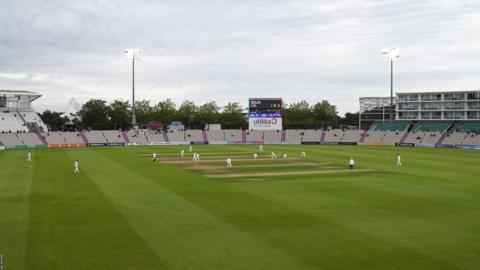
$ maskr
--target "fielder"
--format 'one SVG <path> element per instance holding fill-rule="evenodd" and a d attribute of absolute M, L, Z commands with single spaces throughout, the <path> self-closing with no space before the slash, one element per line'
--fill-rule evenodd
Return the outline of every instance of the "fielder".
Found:
<path fill-rule="evenodd" d="M 228 168 L 232 168 L 232 161 L 230 157 L 226 159 L 227 167 Z"/>
<path fill-rule="evenodd" d="M 31 162 L 32 160 L 32 158 L 31 151 L 28 151 L 27 156 L 27 162 Z"/>
<path fill-rule="evenodd" d="M 263 144 L 260 144 L 259 147 L 259 149 L 258 153 L 263 153 Z"/>
<path fill-rule="evenodd" d="M 282 154 L 282 159 L 285 160 L 287 160 L 287 154 L 285 153 Z"/>
<path fill-rule="evenodd" d="M 152 160 L 155 164 L 157 157 L 157 155 L 155 151 L 152 155 Z"/>
<path fill-rule="evenodd" d="M 273 152 L 271 152 L 271 158 L 272 160 L 276 159 L 276 154 Z"/>
<path fill-rule="evenodd" d="M 258 154 L 256 153 L 253 154 L 253 159 L 256 160 L 258 159 Z"/>
<path fill-rule="evenodd" d="M 306 159 L 306 153 L 303 151 L 301 152 L 300 153 L 301 158 Z"/>
<path fill-rule="evenodd" d="M 353 158 L 350 158 L 349 163 L 349 169 L 352 170 L 354 169 L 355 162 Z"/>
<path fill-rule="evenodd" d="M 189 151 L 191 154 L 193 147 L 190 143 L 189 147 Z"/>
<path fill-rule="evenodd" d="M 396 159 L 396 164 L 398 167 L 402 166 L 401 159 L 401 158 L 400 154 L 397 154 Z"/>
<path fill-rule="evenodd" d="M 180 160 L 183 160 L 185 152 L 183 149 L 180 151 Z"/>
<path fill-rule="evenodd" d="M 74 173 L 77 174 L 79 173 L 79 164 L 78 160 L 75 160 L 74 163 Z"/>

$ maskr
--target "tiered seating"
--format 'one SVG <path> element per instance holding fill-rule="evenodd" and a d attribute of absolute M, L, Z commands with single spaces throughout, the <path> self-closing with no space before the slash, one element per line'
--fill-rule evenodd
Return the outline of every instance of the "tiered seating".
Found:
<path fill-rule="evenodd" d="M 147 144 L 148 142 L 145 131 L 133 130 L 129 130 L 127 133 L 128 138 L 130 143 L 137 144 Z"/>
<path fill-rule="evenodd" d="M 247 141 L 263 141 L 263 131 L 259 130 L 248 130 L 246 134 L 247 134 Z"/>
<path fill-rule="evenodd" d="M 186 142 L 185 137 L 185 133 L 184 131 L 176 130 L 172 130 L 168 132 L 169 141 L 172 142 Z"/>
<path fill-rule="evenodd" d="M 411 132 L 407 137 L 405 141 L 405 143 L 421 144 L 428 145 L 433 145 L 437 143 L 440 139 L 442 135 L 442 132 L 437 131 L 435 132 Z"/>
<path fill-rule="evenodd" d="M 385 122 L 375 122 L 373 130 L 376 131 L 405 131 L 408 127 L 410 123 L 409 122 L 395 121 L 387 121 Z"/>
<path fill-rule="evenodd" d="M 28 129 L 23 122 L 19 116 L 14 111 L 13 113 L 9 112 L 0 112 L 0 132 L 28 132 Z"/>
<path fill-rule="evenodd" d="M 303 139 L 305 130 L 301 129 L 293 130 L 288 129 L 290 130 L 286 130 L 286 134 L 285 143 L 301 143 Z"/>
<path fill-rule="evenodd" d="M 121 133 L 122 132 L 120 132 L 116 130 L 104 130 L 106 131 L 102 131 L 104 137 L 108 143 L 125 143 L 125 142 Z"/>
<path fill-rule="evenodd" d="M 264 143 L 281 143 L 281 137 L 282 131 L 278 130 L 265 130 L 263 136 Z"/>
<path fill-rule="evenodd" d="M 322 130 L 319 129 L 319 130 L 306 129 L 304 132 L 303 141 L 308 142 L 320 142 L 320 141 Z"/>
<path fill-rule="evenodd" d="M 103 131 L 91 130 L 93 131 L 88 131 L 84 132 L 84 134 L 88 141 L 88 143 L 107 143 L 107 141 L 102 132 Z"/>
<path fill-rule="evenodd" d="M 225 140 L 225 132 L 222 130 L 209 130 L 211 131 L 206 131 L 209 142 L 224 142 Z"/>
<path fill-rule="evenodd" d="M 228 141 L 242 141 L 242 130 L 238 129 L 233 129 L 235 130 L 224 130 L 225 134 L 225 140 Z"/>
<path fill-rule="evenodd" d="M 186 130 L 185 133 L 185 141 L 189 142 L 193 141 L 200 142 L 204 141 L 203 136 L 202 130 Z"/>
<path fill-rule="evenodd" d="M 24 145 L 20 139 L 18 138 L 17 133 L 0 133 L 0 140 L 5 146 L 10 147 L 18 145 Z"/>
<path fill-rule="evenodd" d="M 342 140 L 342 142 L 358 142 L 360 138 L 360 137 L 363 132 L 362 130 L 345 130 L 344 133 Z"/>
<path fill-rule="evenodd" d="M 18 133 L 17 136 L 19 139 L 23 144 L 23 145 L 30 146 L 40 145 L 44 144 L 42 142 L 36 133 Z"/>
<path fill-rule="evenodd" d="M 464 145 L 480 145 L 480 134 L 478 133 L 466 133 L 464 138 L 461 144 Z"/>
<path fill-rule="evenodd" d="M 43 122 L 38 114 L 34 112 L 22 112 L 22 115 L 26 122 L 30 123 L 34 123 L 38 125 L 44 132 L 48 131 L 48 129 L 44 122 Z"/>
<path fill-rule="evenodd" d="M 66 144 L 67 142 L 62 134 L 62 132 L 49 132 L 47 133 L 41 133 L 41 136 L 46 140 L 48 144 Z"/>
<path fill-rule="evenodd" d="M 165 139 L 163 134 L 161 132 L 157 131 L 151 131 L 153 130 L 146 132 L 145 135 L 150 143 L 165 143 Z"/>
<path fill-rule="evenodd" d="M 69 144 L 84 144 L 85 142 L 82 138 L 79 132 L 62 132 L 61 134 L 64 138 L 66 143 Z"/>
<path fill-rule="evenodd" d="M 442 131 L 448 128 L 452 123 L 450 122 L 421 122 L 417 128 L 416 131 L 421 131 L 425 132 L 432 131 L 432 132 L 437 131 Z"/>
<path fill-rule="evenodd" d="M 464 122 L 459 126 L 457 130 L 461 132 L 480 132 L 480 122 Z"/>

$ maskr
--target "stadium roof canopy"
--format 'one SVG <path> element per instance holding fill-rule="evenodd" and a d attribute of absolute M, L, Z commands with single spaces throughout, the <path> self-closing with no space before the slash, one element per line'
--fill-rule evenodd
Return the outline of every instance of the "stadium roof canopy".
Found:
<path fill-rule="evenodd" d="M 30 101 L 36 100 L 37 99 L 41 97 L 41 94 L 35 92 L 23 90 L 4 90 L 0 89 L 0 96 L 28 96 Z"/>

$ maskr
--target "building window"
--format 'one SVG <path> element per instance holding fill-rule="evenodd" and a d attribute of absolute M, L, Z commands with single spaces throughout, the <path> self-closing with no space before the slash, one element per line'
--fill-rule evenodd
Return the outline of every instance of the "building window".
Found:
<path fill-rule="evenodd" d="M 476 111 L 472 112 L 468 112 L 467 117 L 469 119 L 480 119 L 480 112 Z"/>
<path fill-rule="evenodd" d="M 480 102 L 468 102 L 468 109 L 480 109 Z"/>
<path fill-rule="evenodd" d="M 448 94 L 444 94 L 444 100 L 464 100 L 464 94 L 462 93 L 452 93 Z"/>
<path fill-rule="evenodd" d="M 467 99 L 470 100 L 480 100 L 480 92 L 475 92 L 473 93 L 468 93 L 467 95 Z"/>
<path fill-rule="evenodd" d="M 464 112 L 455 111 L 453 112 L 445 112 L 444 117 L 446 119 L 463 119 L 464 117 Z"/>
<path fill-rule="evenodd" d="M 462 102 L 448 102 L 444 104 L 445 111 L 446 110 L 463 110 L 464 108 L 464 103 Z"/>

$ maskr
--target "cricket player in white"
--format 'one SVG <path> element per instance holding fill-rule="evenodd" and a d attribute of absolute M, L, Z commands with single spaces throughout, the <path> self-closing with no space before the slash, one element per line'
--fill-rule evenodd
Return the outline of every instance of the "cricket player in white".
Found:
<path fill-rule="evenodd" d="M 276 154 L 273 152 L 271 152 L 271 157 L 272 161 L 274 159 L 276 159 Z"/>
<path fill-rule="evenodd" d="M 193 147 L 190 143 L 189 147 L 189 151 L 191 154 Z"/>
<path fill-rule="evenodd" d="M 197 157 L 196 158 L 197 160 L 195 161 L 200 162 L 200 153 L 197 153 Z"/>
<path fill-rule="evenodd" d="M 285 160 L 287 159 L 287 154 L 285 153 L 282 154 L 282 159 Z"/>
<path fill-rule="evenodd" d="M 227 158 L 226 160 L 227 166 L 227 168 L 231 168 L 232 166 L 232 162 L 231 158 Z"/>
<path fill-rule="evenodd" d="M 253 154 L 253 158 L 254 160 L 258 159 L 258 154 L 256 153 Z"/>
<path fill-rule="evenodd" d="M 400 154 L 397 154 L 396 159 L 396 165 L 398 166 L 402 166 L 401 159 L 401 158 Z"/>
<path fill-rule="evenodd" d="M 306 154 L 303 150 L 300 154 L 301 158 L 306 159 Z"/>
<path fill-rule="evenodd" d="M 197 161 L 197 153 L 195 152 L 193 153 L 193 157 L 192 161 L 195 162 Z"/>
<path fill-rule="evenodd" d="M 32 158 L 31 151 L 28 151 L 27 156 L 27 162 L 31 162 L 32 160 Z"/>
<path fill-rule="evenodd" d="M 263 153 L 263 144 L 260 144 L 259 147 L 259 151 L 257 152 L 262 153 Z"/>
<path fill-rule="evenodd" d="M 77 174 L 79 173 L 79 164 L 78 160 L 75 160 L 74 163 L 74 173 Z"/>
<path fill-rule="evenodd" d="M 155 164 L 157 157 L 157 156 L 156 152 L 155 151 L 152 155 L 152 159 Z"/>
<path fill-rule="evenodd" d="M 180 151 L 180 159 L 183 160 L 185 152 L 183 149 Z"/>
<path fill-rule="evenodd" d="M 355 162 L 353 158 L 350 158 L 349 163 L 349 169 L 354 169 Z"/>

